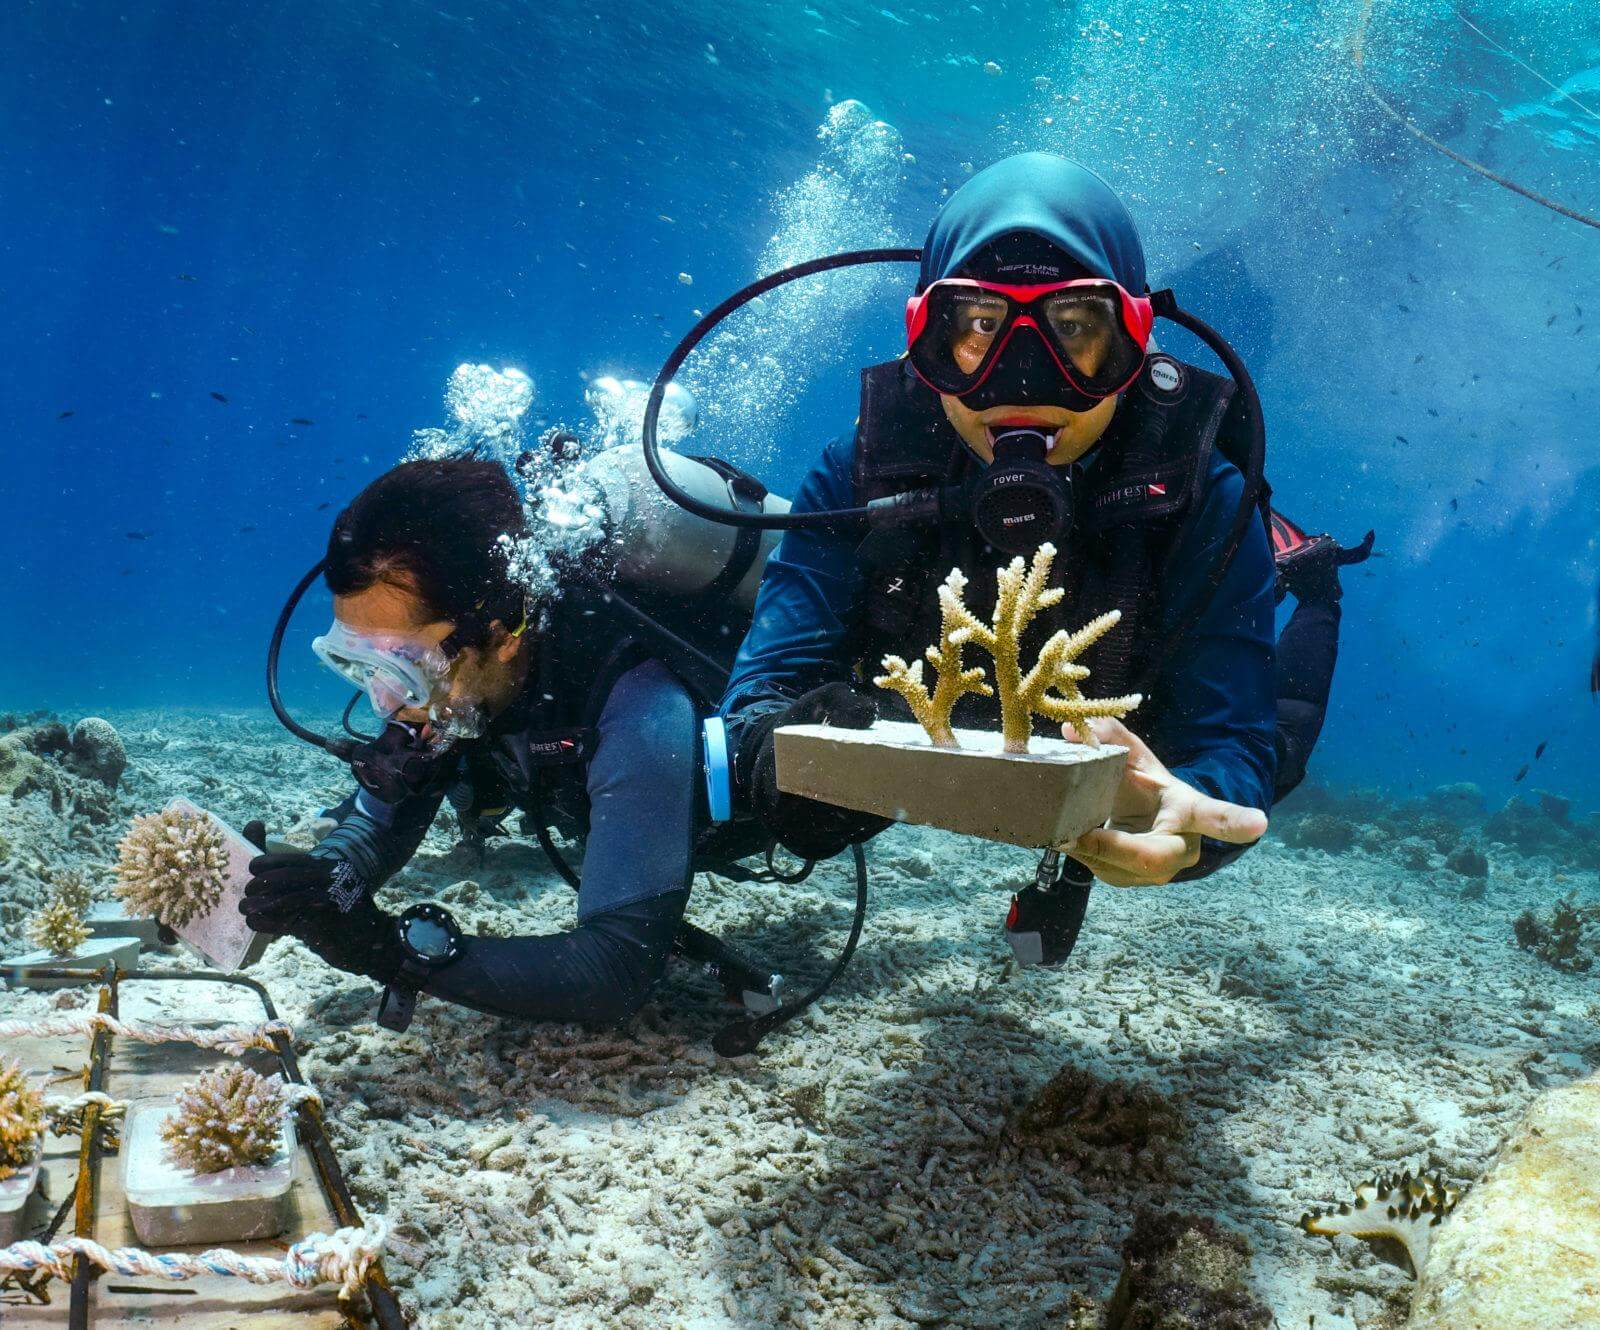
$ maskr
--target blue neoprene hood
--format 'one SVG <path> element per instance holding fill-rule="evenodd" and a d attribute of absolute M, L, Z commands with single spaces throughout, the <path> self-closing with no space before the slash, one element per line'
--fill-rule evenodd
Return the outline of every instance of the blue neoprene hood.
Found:
<path fill-rule="evenodd" d="M 1008 157 L 977 173 L 951 196 L 934 220 L 924 243 L 918 291 L 937 279 L 951 276 L 984 245 L 1008 233 L 1027 232 L 1049 241 L 1094 275 L 1113 279 L 1134 295 L 1146 291 L 1145 255 L 1134 221 L 1124 204 L 1100 176 L 1070 159 L 1042 152 L 1027 152 Z"/>

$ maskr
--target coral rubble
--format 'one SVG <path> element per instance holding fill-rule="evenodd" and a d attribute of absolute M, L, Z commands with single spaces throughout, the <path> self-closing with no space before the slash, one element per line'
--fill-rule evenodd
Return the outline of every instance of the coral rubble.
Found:
<path fill-rule="evenodd" d="M 939 591 L 942 619 L 940 643 L 925 653 L 940 675 L 932 695 L 922 681 L 921 661 L 909 667 L 901 656 L 884 657 L 884 674 L 874 681 L 880 686 L 901 693 L 937 745 L 952 746 L 955 740 L 949 724 L 950 710 L 965 692 L 998 693 L 1005 752 L 1026 753 L 1034 714 L 1074 725 L 1083 741 L 1094 747 L 1098 742 L 1086 721 L 1094 717 L 1123 717 L 1143 700 L 1136 694 L 1107 699 L 1086 699 L 1079 685 L 1091 672 L 1075 660 L 1119 621 L 1121 613 L 1111 610 L 1074 632 L 1059 630 L 1044 643 L 1035 665 L 1024 674 L 1020 664 L 1021 638 L 1038 613 L 1059 603 L 1065 591 L 1048 585 L 1056 548 L 1047 542 L 1039 547 L 1027 569 L 1020 555 L 997 574 L 997 598 L 989 624 L 979 619 L 962 603 L 967 578 L 955 569 Z M 984 682 L 982 669 L 962 669 L 961 649 L 969 643 L 983 648 L 994 659 L 994 688 Z"/>
<path fill-rule="evenodd" d="M 135 818 L 120 844 L 116 890 L 131 914 L 150 916 L 176 928 L 211 910 L 223 894 L 228 864 L 226 845 L 220 829 L 206 816 L 169 809 Z"/>
<path fill-rule="evenodd" d="M 197 1174 L 270 1161 L 279 1148 L 283 1122 L 287 1109 L 281 1076 L 264 1077 L 250 1069 L 234 1063 L 204 1073 L 178 1091 L 176 1112 L 162 1125 L 161 1132 L 170 1160 Z"/>
<path fill-rule="evenodd" d="M 32 1156 L 35 1144 L 44 1130 L 46 1115 L 42 1092 L 29 1086 L 25 1074 L 17 1060 L 0 1061 L 0 1180 L 10 1177 L 27 1165 Z"/>
<path fill-rule="evenodd" d="M 1070 1064 L 1052 1076 L 1010 1120 L 1006 1134 L 1016 1144 L 1071 1157 L 1090 1173 L 1160 1175 L 1166 1171 L 1167 1153 L 1182 1133 L 1180 1111 L 1163 1095 L 1148 1086 L 1100 1079 L 1087 1070 Z"/>
<path fill-rule="evenodd" d="M 1275 1323 L 1272 1313 L 1250 1290 L 1247 1280 L 1251 1250 L 1248 1241 L 1206 1217 L 1146 1212 L 1140 1213 L 1123 1247 L 1124 1268 L 1107 1311 L 1106 1330 L 1266 1330 Z"/>

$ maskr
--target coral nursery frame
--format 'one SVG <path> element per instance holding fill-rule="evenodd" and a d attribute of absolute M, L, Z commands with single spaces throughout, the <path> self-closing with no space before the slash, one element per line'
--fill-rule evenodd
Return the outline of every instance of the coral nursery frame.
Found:
<path fill-rule="evenodd" d="M 94 1239 L 100 1188 L 100 1167 L 106 1151 L 101 1105 L 92 1103 L 84 1107 L 74 1190 L 55 1213 L 40 1241 L 48 1243 L 56 1237 L 71 1210 L 75 1236 Z M 314 1100 L 299 1102 L 295 1108 L 298 1141 L 309 1153 L 321 1196 L 339 1225 L 358 1228 L 364 1222 L 352 1199 L 336 1155 L 327 1136 L 320 1107 Z M 250 990 L 260 1000 L 268 1023 L 280 1020 L 269 993 L 259 982 L 242 976 L 204 971 L 131 972 L 109 965 L 99 976 L 98 1011 L 116 1018 L 123 985 L 136 982 L 221 984 Z M 410 1330 L 379 1261 L 374 1261 L 363 1282 L 370 1318 L 366 1323 L 378 1330 Z M 75 1261 L 66 1321 L 67 1330 L 90 1330 L 91 1324 L 106 1324 L 103 1316 L 91 1322 L 91 1283 L 101 1272 L 80 1256 Z M 104 1091 L 112 1055 L 113 1036 L 102 1028 L 92 1036 L 85 1079 L 88 1092 Z M 48 1274 L 29 1279 L 15 1273 L 0 1280 L 0 1293 L 22 1294 L 35 1308 L 48 1302 Z M 305 1084 L 289 1035 L 279 1029 L 270 1034 L 277 1068 L 286 1083 Z M 32 974 L 82 983 L 95 977 L 85 970 L 28 967 Z M 186 1288 L 148 1288 L 152 1301 L 167 1296 L 177 1305 L 167 1315 L 182 1319 Z M 241 1307 L 238 1314 L 254 1324 L 280 1320 L 286 1325 L 300 1317 Z M 0 1315 L 20 1314 L 27 1324 L 27 1305 L 0 1309 Z M 348 1308 L 342 1310 L 346 1325 L 359 1325 Z M 146 1302 L 141 1307 L 141 1322 L 156 1310 Z"/>

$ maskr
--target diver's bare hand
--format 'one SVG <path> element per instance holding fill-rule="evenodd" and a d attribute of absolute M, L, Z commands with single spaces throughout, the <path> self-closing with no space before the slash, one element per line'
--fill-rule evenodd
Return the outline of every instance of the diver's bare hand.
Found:
<path fill-rule="evenodd" d="M 1165 884 L 1199 859 L 1202 836 L 1240 845 L 1258 840 L 1267 830 L 1267 816 L 1259 810 L 1213 798 L 1174 776 L 1139 737 L 1116 719 L 1097 719 L 1090 722 L 1099 741 L 1126 746 L 1130 752 L 1108 825 L 1084 833 L 1066 852 L 1111 886 L 1128 887 Z M 1063 726 L 1064 736 L 1075 741 L 1079 736 L 1070 724 Z"/>

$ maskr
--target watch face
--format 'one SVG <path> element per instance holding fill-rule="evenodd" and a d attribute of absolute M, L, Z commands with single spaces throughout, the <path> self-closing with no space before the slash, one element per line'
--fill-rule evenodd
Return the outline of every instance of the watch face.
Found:
<path fill-rule="evenodd" d="M 448 955 L 451 949 L 451 937 L 449 931 L 439 923 L 429 919 L 415 917 L 407 921 L 404 934 L 407 944 L 419 955 L 428 959 L 439 959 Z"/>

